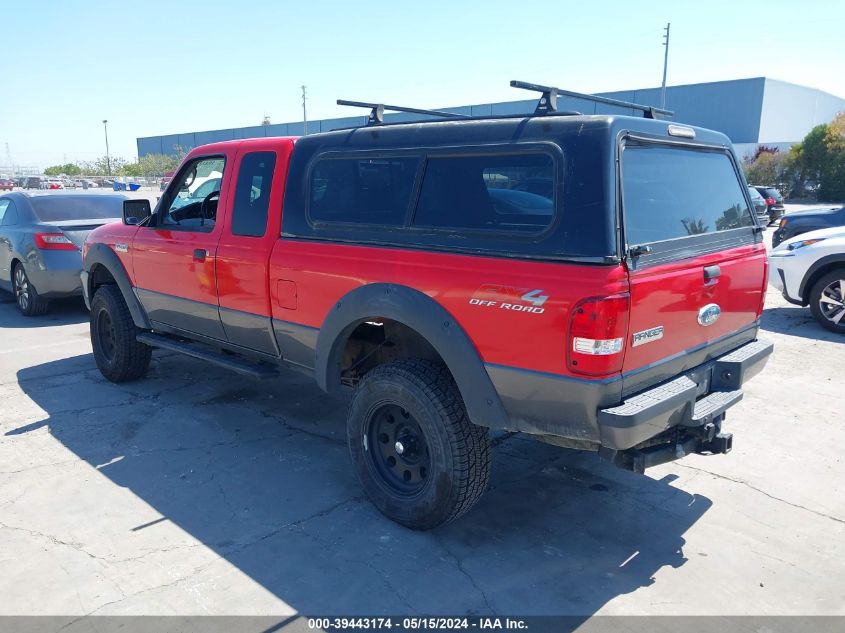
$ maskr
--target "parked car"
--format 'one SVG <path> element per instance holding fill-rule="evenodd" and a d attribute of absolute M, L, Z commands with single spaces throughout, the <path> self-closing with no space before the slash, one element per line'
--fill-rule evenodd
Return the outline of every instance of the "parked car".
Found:
<path fill-rule="evenodd" d="M 0 288 L 14 293 L 18 309 L 27 317 L 46 313 L 50 299 L 81 294 L 81 248 L 85 238 L 92 229 L 120 218 L 124 196 L 94 196 L 82 194 L 66 194 L 44 195 L 15 192 L 0 195 Z"/>
<path fill-rule="evenodd" d="M 354 469 L 369 498 L 384 515 L 408 527 L 426 530 L 458 517 L 474 505 L 490 480 L 490 428 L 520 431 L 552 444 L 591 451 L 619 467 L 636 471 L 692 453 L 727 453 L 733 436 L 722 432 L 725 411 L 742 397 L 742 384 L 763 368 L 773 346 L 757 338 L 768 258 L 729 139 L 721 133 L 643 117 L 536 115 L 379 125 L 289 138 L 253 138 L 197 147 L 190 152 L 153 212 L 147 200 L 124 201 L 124 222 L 94 229 L 85 243 L 82 275 L 95 362 L 105 378 L 116 383 L 144 376 L 154 347 L 172 350 L 257 378 L 271 378 L 286 364 L 309 371 L 323 390 L 351 392 L 346 432 Z M 220 171 L 222 188 L 186 204 L 178 199 L 204 174 Z"/>
<path fill-rule="evenodd" d="M 25 189 L 42 189 L 42 179 L 39 177 L 29 176 L 25 177 L 21 186 Z"/>
<path fill-rule="evenodd" d="M 802 306 L 809 306 L 813 316 L 824 328 L 845 335 L 845 226 L 831 228 L 812 231 L 788 239 L 773 249 L 770 255 L 770 281 L 780 290 L 787 301 Z"/>
<path fill-rule="evenodd" d="M 754 207 L 754 211 L 757 216 L 759 222 L 764 226 L 770 223 L 769 222 L 768 205 L 765 199 L 754 186 L 749 186 L 748 189 L 750 198 Z"/>
<path fill-rule="evenodd" d="M 10 179 L 0 179 L 0 191 L 10 191 L 14 189 L 15 183 Z"/>
<path fill-rule="evenodd" d="M 792 213 L 781 218 L 779 225 L 772 238 L 773 246 L 777 246 L 789 238 L 811 231 L 838 226 L 845 226 L 845 206 L 839 208 L 812 210 Z"/>
<path fill-rule="evenodd" d="M 768 217 L 769 219 L 768 224 L 773 225 L 784 213 L 783 197 L 779 190 L 772 186 L 762 186 L 754 185 L 754 187 L 766 201 Z"/>
<path fill-rule="evenodd" d="M 176 171 L 167 171 L 162 178 L 160 184 L 160 191 L 165 191 L 165 190 L 174 176 Z"/>
<path fill-rule="evenodd" d="M 65 188 L 63 181 L 61 179 L 51 178 L 52 179 L 43 180 L 41 183 L 41 188 L 48 190 L 57 190 Z"/>
<path fill-rule="evenodd" d="M 92 180 L 88 179 L 76 179 L 74 182 L 74 187 L 76 188 L 87 189 L 96 188 L 98 187 L 97 183 Z"/>

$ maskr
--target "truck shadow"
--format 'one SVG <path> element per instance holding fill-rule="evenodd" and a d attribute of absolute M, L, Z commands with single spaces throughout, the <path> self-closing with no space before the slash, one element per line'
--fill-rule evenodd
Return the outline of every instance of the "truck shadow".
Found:
<path fill-rule="evenodd" d="M 493 480 L 490 490 L 474 510 L 454 523 L 427 533 L 409 531 L 385 519 L 367 502 L 351 472 L 345 441 L 345 403 L 325 396 L 308 376 L 288 371 L 280 381 L 256 383 L 183 357 L 156 352 L 149 376 L 143 381 L 117 386 L 103 381 L 88 354 L 20 370 L 19 386 L 48 416 L 6 432 L 6 436 L 20 436 L 46 426 L 50 434 L 104 477 L 131 492 L 162 516 L 151 521 L 149 511 L 115 527 L 115 508 L 103 508 L 103 516 L 90 518 L 109 533 L 101 542 L 124 543 L 127 550 L 109 554 L 124 559 L 165 522 L 174 524 L 219 556 L 216 574 L 233 566 L 300 613 L 385 614 L 486 614 L 495 613 L 591 615 L 615 597 L 654 583 L 657 571 L 686 564 L 684 533 L 711 507 L 711 500 L 673 487 L 671 476 L 659 481 L 613 469 L 592 456 L 545 445 L 519 436 L 499 435 L 495 439 Z M 143 557 L 150 565 L 190 568 L 170 543 Z M 234 586 L 229 600 L 249 599 Z"/>
<path fill-rule="evenodd" d="M 764 309 L 761 321 L 761 329 L 791 336 L 795 336 L 835 343 L 845 343 L 845 336 L 827 330 L 820 325 L 811 314 L 809 308 L 797 306 L 787 306 L 785 307 L 774 307 Z"/>

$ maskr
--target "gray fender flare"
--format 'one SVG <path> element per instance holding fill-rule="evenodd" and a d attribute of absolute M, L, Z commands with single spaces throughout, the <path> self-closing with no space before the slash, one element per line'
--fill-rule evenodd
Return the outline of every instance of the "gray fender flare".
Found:
<path fill-rule="evenodd" d="M 469 337 L 452 315 L 436 301 L 423 293 L 405 286 L 380 283 L 360 287 L 348 293 L 333 306 L 320 328 L 315 355 L 315 377 L 318 384 L 325 392 L 337 392 L 340 387 L 340 363 L 346 341 L 353 330 L 365 320 L 375 317 L 392 319 L 414 330 L 428 341 L 444 361 L 454 378 L 465 404 L 468 415 L 473 423 L 491 428 L 507 428 L 511 426 L 506 412 L 481 359 Z"/>
<path fill-rule="evenodd" d="M 146 313 L 136 295 L 124 266 L 115 252 L 104 243 L 96 243 L 91 245 L 86 255 L 83 265 L 83 275 L 86 286 L 83 290 L 89 298 L 93 298 L 91 290 L 92 277 L 91 273 L 98 266 L 104 266 L 115 280 L 128 307 L 134 323 L 138 327 L 142 329 L 152 329 Z"/>

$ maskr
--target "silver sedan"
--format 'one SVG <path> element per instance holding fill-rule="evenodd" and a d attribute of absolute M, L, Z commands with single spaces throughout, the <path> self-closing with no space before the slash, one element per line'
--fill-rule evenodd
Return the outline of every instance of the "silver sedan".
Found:
<path fill-rule="evenodd" d="M 22 192 L 14 192 L 0 195 L 0 288 L 14 293 L 18 309 L 26 316 L 45 314 L 51 299 L 81 294 L 81 248 L 88 233 L 98 226 L 121 220 L 124 195 L 51 194 L 33 194 Z"/>

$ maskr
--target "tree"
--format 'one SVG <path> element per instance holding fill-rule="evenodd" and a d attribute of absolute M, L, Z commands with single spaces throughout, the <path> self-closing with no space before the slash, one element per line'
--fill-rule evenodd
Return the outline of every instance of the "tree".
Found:
<path fill-rule="evenodd" d="M 821 169 L 819 182 L 820 186 L 819 193 L 821 198 L 832 201 L 840 201 L 845 198 L 845 112 L 840 112 L 829 125 L 825 136 L 826 154 L 826 160 Z"/>
<path fill-rule="evenodd" d="M 787 155 L 776 151 L 764 151 L 757 154 L 756 158 L 749 162 L 744 164 L 747 182 L 755 184 L 764 185 L 775 184 L 784 182 L 784 175 L 787 169 Z"/>
<path fill-rule="evenodd" d="M 139 159 L 138 163 L 142 175 L 150 177 L 163 176 L 166 172 L 171 171 L 176 169 L 181 161 L 181 157 L 158 154 L 147 154 Z"/>
<path fill-rule="evenodd" d="M 57 176 L 61 175 L 68 176 L 77 176 L 81 174 L 81 169 L 77 164 L 71 163 L 60 165 L 56 165 L 48 167 L 44 170 L 45 175 L 50 176 Z"/>
<path fill-rule="evenodd" d="M 803 192 L 806 183 L 819 184 L 818 198 L 830 201 L 838 201 L 845 198 L 845 113 L 839 113 L 832 122 L 814 127 L 801 142 L 792 147 L 789 153 L 791 172 L 787 174 L 794 185 L 794 190 Z"/>
<path fill-rule="evenodd" d="M 808 182 L 818 183 L 821 178 L 821 172 L 828 159 L 828 151 L 826 139 L 829 125 L 823 124 L 813 128 L 805 137 L 802 142 L 795 145 L 790 149 L 789 155 L 793 168 L 794 189 L 803 192 Z"/>
<path fill-rule="evenodd" d="M 108 176 L 110 167 L 111 175 L 119 175 L 126 162 L 122 157 L 111 157 L 107 160 L 105 155 L 93 161 L 85 161 L 78 163 L 80 169 L 82 174 L 92 176 Z"/>

